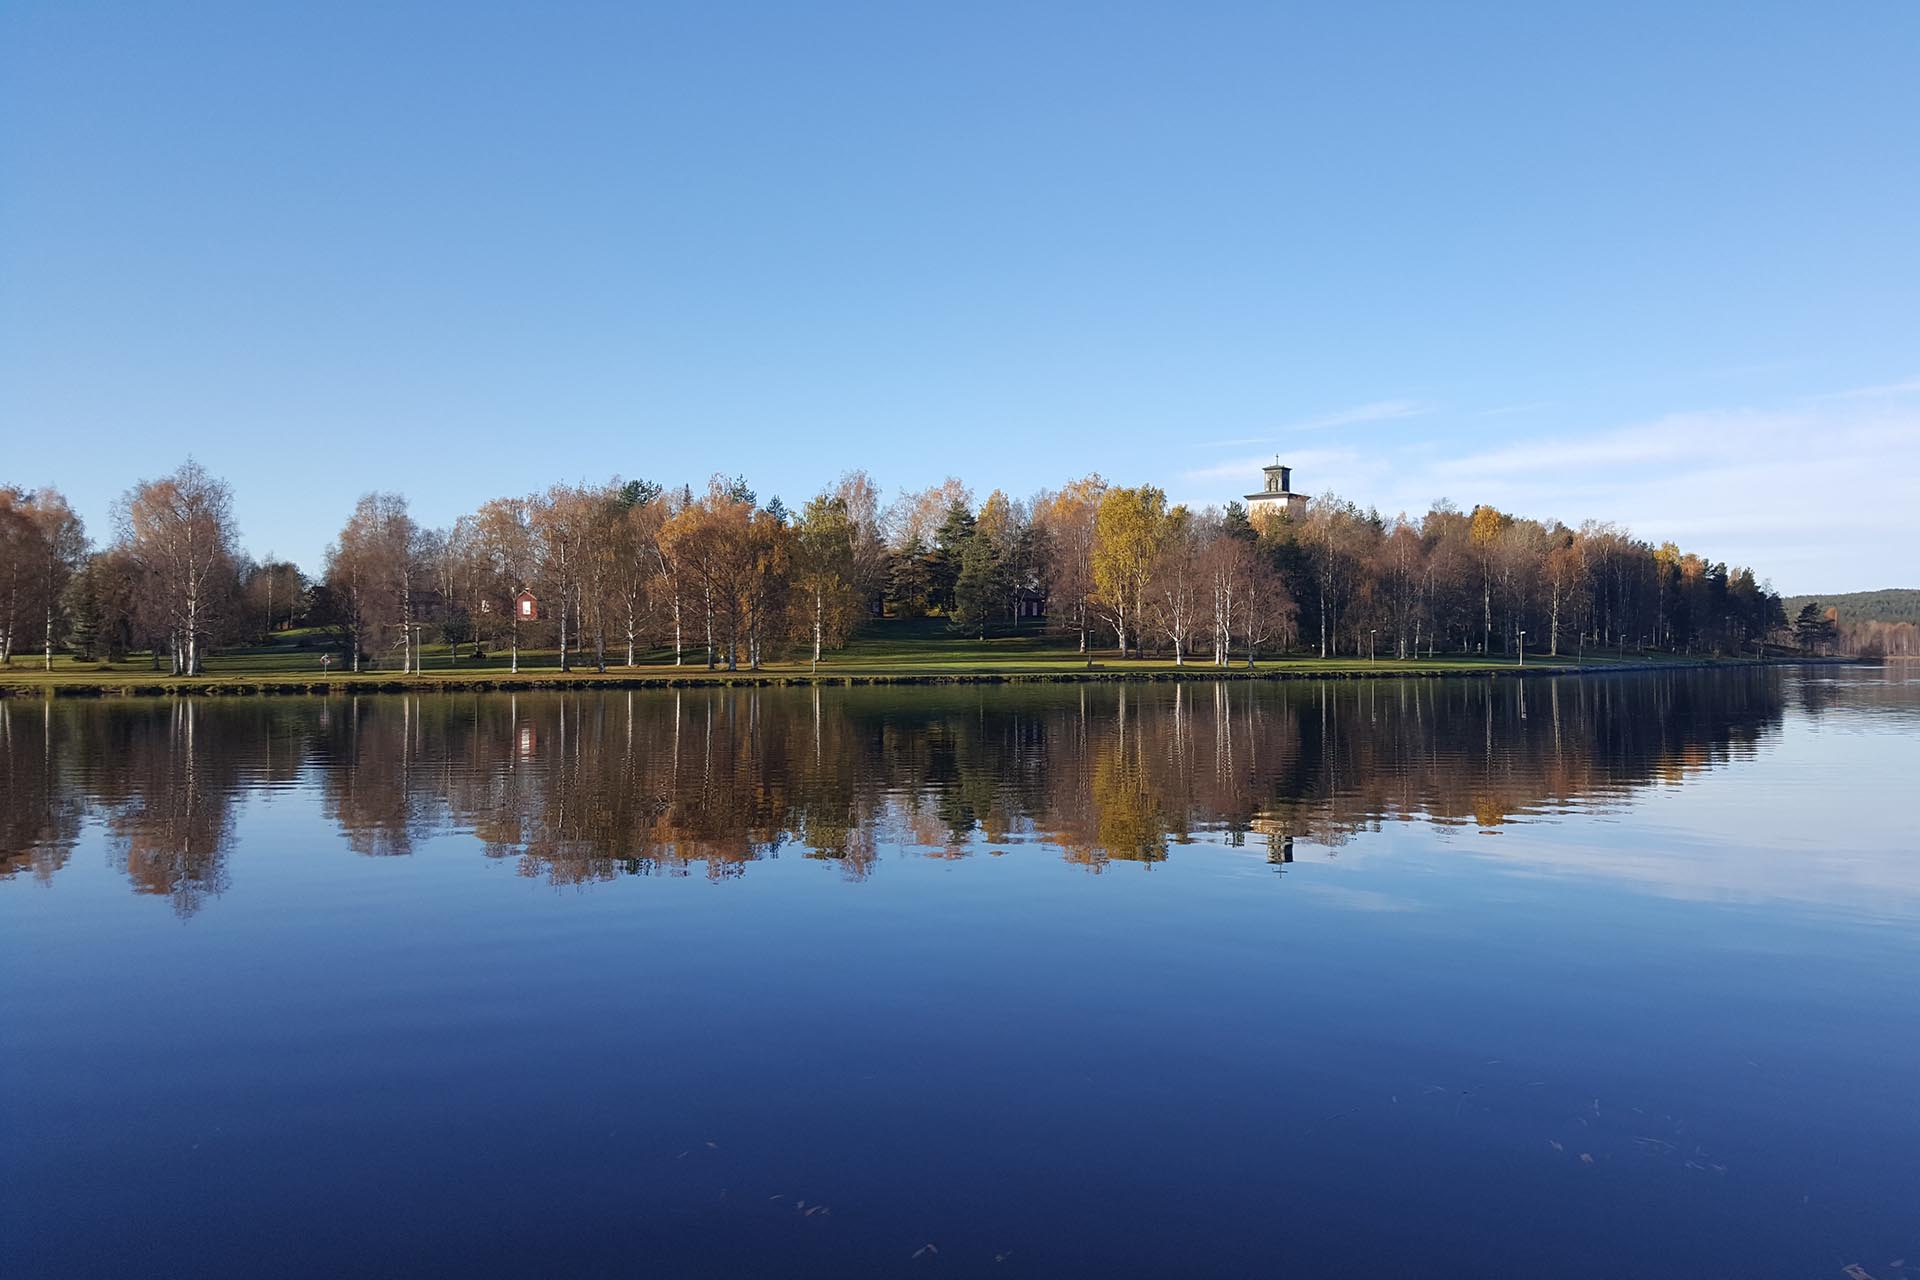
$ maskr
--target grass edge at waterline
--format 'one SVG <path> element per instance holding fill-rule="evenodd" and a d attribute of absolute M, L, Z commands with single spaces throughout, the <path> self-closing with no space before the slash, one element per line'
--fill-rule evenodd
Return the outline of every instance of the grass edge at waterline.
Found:
<path fill-rule="evenodd" d="M 77 697 L 327 695 L 396 692 L 459 692 L 668 688 L 1004 685 L 1042 683 L 1123 683 L 1440 678 L 1586 676 L 1669 670 L 1848 664 L 1859 660 L 1790 658 L 1749 659 L 1590 655 L 1585 660 L 1529 659 L 1524 666 L 1511 659 L 1328 659 L 1289 657 L 1224 667 L 1200 660 L 1177 665 L 1169 659 L 1095 660 L 1072 666 L 981 665 L 909 670 L 839 669 L 833 664 L 780 663 L 753 670 L 708 669 L 703 664 L 594 668 L 590 663 L 564 673 L 556 667 L 515 672 L 482 670 L 301 674 L 212 673 L 190 676 L 121 671 L 0 671 L 0 696 Z"/>

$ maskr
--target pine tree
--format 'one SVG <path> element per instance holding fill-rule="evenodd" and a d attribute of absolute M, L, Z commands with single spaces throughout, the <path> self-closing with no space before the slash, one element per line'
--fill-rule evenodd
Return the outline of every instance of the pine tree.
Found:
<path fill-rule="evenodd" d="M 933 610 L 951 612 L 954 607 L 954 593 L 966 547 L 976 538 L 977 526 L 975 518 L 964 504 L 956 502 L 949 507 L 947 516 L 935 536 L 935 549 L 927 559 L 929 605 Z"/>
<path fill-rule="evenodd" d="M 988 626 L 1008 594 L 1006 566 L 987 537 L 975 535 L 961 545 L 950 616 L 953 629 L 985 638 Z"/>
<path fill-rule="evenodd" d="M 930 576 L 928 570 L 928 554 L 923 543 L 916 538 L 889 558 L 886 601 L 896 617 L 920 617 L 927 612 L 929 601 Z"/>
<path fill-rule="evenodd" d="M 62 606 L 68 619 L 67 645 L 80 661 L 96 661 L 100 644 L 101 610 L 98 589 L 98 577 L 94 562 L 90 559 L 71 579 L 62 597 Z"/>
<path fill-rule="evenodd" d="M 1251 543 L 1259 540 L 1259 532 L 1252 525 L 1245 506 L 1240 501 L 1229 501 L 1224 510 L 1221 523 L 1221 532 L 1226 536 Z"/>
<path fill-rule="evenodd" d="M 1796 642 L 1803 650 L 1817 652 L 1831 644 L 1837 631 L 1837 627 L 1833 619 L 1827 616 L 1818 602 L 1809 601 L 1798 612 L 1792 624 L 1792 628 Z"/>

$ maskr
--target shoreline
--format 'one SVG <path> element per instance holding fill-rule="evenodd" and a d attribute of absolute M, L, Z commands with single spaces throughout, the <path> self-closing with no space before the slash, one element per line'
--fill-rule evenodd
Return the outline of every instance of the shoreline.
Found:
<path fill-rule="evenodd" d="M 11 679 L 0 671 L 0 698 L 107 698 L 192 696 L 337 696 L 363 693 L 504 692 L 690 688 L 879 687 L 1103 683 L 1200 683 L 1226 681 L 1533 678 L 1774 667 L 1871 665 L 1872 659 L 1847 658 L 1674 660 L 1585 664 L 1554 660 L 1521 666 L 1418 664 L 1351 667 L 1317 666 L 1312 659 L 1293 666 L 1283 659 L 1267 666 L 1223 668 L 1205 665 L 1130 670 L 1095 664 L 1085 669 L 927 672 L 708 671 L 704 667 L 681 673 L 610 671 L 421 674 L 375 673 L 317 676 L 144 676 Z"/>

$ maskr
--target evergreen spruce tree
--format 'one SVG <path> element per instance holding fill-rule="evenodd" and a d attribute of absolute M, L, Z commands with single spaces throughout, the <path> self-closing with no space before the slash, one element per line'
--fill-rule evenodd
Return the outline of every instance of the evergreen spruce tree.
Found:
<path fill-rule="evenodd" d="M 962 543 L 950 612 L 951 624 L 954 630 L 986 638 L 988 626 L 1008 595 L 1004 562 L 988 538 L 976 535 Z"/>
<path fill-rule="evenodd" d="M 889 558 L 886 594 L 887 604 L 896 617 L 920 617 L 926 613 L 929 605 L 928 553 L 923 543 L 916 538 Z"/>
<path fill-rule="evenodd" d="M 964 504 L 956 502 L 949 509 L 945 519 L 935 536 L 935 547 L 927 562 L 929 605 L 936 611 L 952 612 L 954 605 L 954 594 L 965 550 L 976 537 L 976 519 Z"/>
<path fill-rule="evenodd" d="M 94 562 L 89 560 L 70 580 L 62 596 L 62 608 L 69 622 L 66 641 L 67 647 L 82 661 L 96 661 L 100 647 L 101 611 L 98 588 L 98 575 Z"/>

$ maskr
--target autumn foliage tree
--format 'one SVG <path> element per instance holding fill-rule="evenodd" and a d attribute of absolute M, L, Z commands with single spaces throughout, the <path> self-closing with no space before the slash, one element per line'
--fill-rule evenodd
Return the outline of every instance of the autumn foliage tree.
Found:
<path fill-rule="evenodd" d="M 1104 610 L 1114 628 L 1119 655 L 1123 658 L 1139 646 L 1150 586 L 1167 530 L 1167 510 L 1164 492 L 1150 485 L 1112 489 L 1103 494 L 1097 511 L 1091 564 L 1096 605 Z"/>
<path fill-rule="evenodd" d="M 1093 567 L 1100 506 L 1109 486 L 1096 474 L 1073 481 L 1054 492 L 1041 494 L 1033 502 L 1033 522 L 1038 534 L 1038 571 L 1047 591 L 1050 613 L 1060 627 L 1077 633 L 1079 652 L 1087 652 L 1096 592 Z"/>
<path fill-rule="evenodd" d="M 796 615 L 803 637 L 811 643 L 811 663 L 817 668 L 824 649 L 842 646 L 862 618 L 864 598 L 857 548 L 859 532 L 844 497 L 822 494 L 808 502 L 794 528 L 792 557 L 794 594 L 799 606 Z"/>

